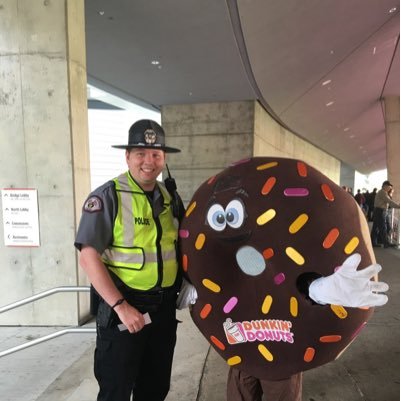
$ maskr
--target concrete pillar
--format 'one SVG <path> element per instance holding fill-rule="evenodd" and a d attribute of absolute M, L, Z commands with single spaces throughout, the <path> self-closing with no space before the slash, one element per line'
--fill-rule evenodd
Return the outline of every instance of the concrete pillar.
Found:
<path fill-rule="evenodd" d="M 253 156 L 254 104 L 252 100 L 242 102 L 214 103 L 163 106 L 161 115 L 162 119 L 162 125 L 166 132 L 166 143 L 182 150 L 179 154 L 169 154 L 167 162 L 172 174 L 176 179 L 179 187 L 179 192 L 186 205 L 195 191 L 203 181 L 220 171 L 234 161 Z"/>
<path fill-rule="evenodd" d="M 162 124 L 165 129 L 168 144 L 181 149 L 182 153 L 168 155 L 168 163 L 172 174 L 176 177 L 180 193 L 187 204 L 195 191 L 201 183 L 233 162 L 245 158 L 255 156 L 271 156 L 297 158 L 310 164 L 338 183 L 340 178 L 340 161 L 327 154 L 304 140 L 281 127 L 256 101 L 245 101 L 241 102 L 213 103 L 185 105 L 170 105 L 162 107 Z"/>
<path fill-rule="evenodd" d="M 384 102 L 385 122 L 386 136 L 387 164 L 388 178 L 394 185 L 394 198 L 398 203 L 400 200 L 400 129 L 400 100 L 399 96 L 391 96 L 385 98 Z"/>
<path fill-rule="evenodd" d="M 0 307 L 18 300 L 58 286 L 75 286 L 85 282 L 77 266 L 76 254 L 73 247 L 76 227 L 83 201 L 90 188 L 87 116 L 84 20 L 84 0 L 4 0 L 0 8 L 0 72 L 1 81 L 0 94 L 0 188 L 33 188 L 38 190 L 39 210 L 40 246 L 36 248 L 6 247 L 3 240 L 3 229 L 0 235 L 0 259 L 2 263 L 2 278 L 0 282 Z M 88 313 L 87 297 L 74 294 L 59 294 L 0 315 L 0 324 L 49 325 L 75 325 Z"/>
<path fill-rule="evenodd" d="M 358 188 L 355 188 L 355 169 L 348 165 L 348 164 L 341 162 L 340 173 L 340 185 L 349 188 L 351 188 L 353 194 L 355 194 Z"/>

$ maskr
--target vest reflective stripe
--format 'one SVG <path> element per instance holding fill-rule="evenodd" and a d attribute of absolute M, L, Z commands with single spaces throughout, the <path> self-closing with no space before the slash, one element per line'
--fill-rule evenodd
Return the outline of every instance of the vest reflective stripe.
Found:
<path fill-rule="evenodd" d="M 142 249 L 136 254 L 131 252 L 129 253 L 120 252 L 115 248 L 112 253 L 108 250 L 104 251 L 106 255 L 113 255 L 113 262 L 114 262 L 113 266 L 120 266 L 132 264 L 133 265 L 140 264 L 142 268 L 145 261 L 148 262 L 157 263 L 157 253 L 145 253 Z M 176 258 L 176 251 L 175 250 L 171 251 L 162 253 L 162 258 L 164 261 L 173 260 Z M 109 262 L 111 261 L 111 258 L 108 258 Z M 135 268 L 134 266 L 131 268 Z"/>
<path fill-rule="evenodd" d="M 135 182 L 127 172 L 114 179 L 118 202 L 118 209 L 113 228 L 113 244 L 103 253 L 102 258 L 107 267 L 118 276 L 129 287 L 142 290 L 150 289 L 159 283 L 163 287 L 168 287 L 174 284 L 178 268 L 176 252 L 177 232 L 178 225 L 172 215 L 170 204 L 171 198 L 163 184 L 157 183 L 163 199 L 163 208 L 158 217 L 162 231 L 161 234 L 153 216 L 153 211 L 145 193 Z M 160 272 L 159 266 L 164 267 Z M 158 244 L 160 252 L 158 254 Z"/>

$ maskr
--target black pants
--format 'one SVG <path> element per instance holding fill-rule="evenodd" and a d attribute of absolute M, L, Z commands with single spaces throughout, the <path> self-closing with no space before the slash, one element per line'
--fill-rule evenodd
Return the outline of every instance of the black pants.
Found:
<path fill-rule="evenodd" d="M 134 401 L 163 401 L 166 397 L 170 387 L 171 370 L 176 337 L 177 324 L 175 299 L 170 299 L 154 307 L 149 308 L 152 322 L 137 333 L 131 334 L 127 330 L 121 331 L 116 327 L 117 322 L 113 323 L 111 328 L 98 327 L 94 364 L 94 372 L 100 388 L 97 401 L 129 401 L 132 393 Z M 140 312 L 146 312 L 146 307 Z"/>
<path fill-rule="evenodd" d="M 387 235 L 387 210 L 379 208 L 374 208 L 373 215 L 373 224 L 371 234 L 371 240 L 373 245 L 375 246 L 381 243 L 385 246 L 389 246 Z"/>

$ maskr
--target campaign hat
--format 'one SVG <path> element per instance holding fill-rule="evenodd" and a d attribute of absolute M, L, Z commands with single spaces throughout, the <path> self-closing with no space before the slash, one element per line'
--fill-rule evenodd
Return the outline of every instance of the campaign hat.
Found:
<path fill-rule="evenodd" d="M 176 153 L 182 150 L 172 147 L 166 146 L 165 141 L 165 133 L 162 127 L 156 122 L 152 120 L 144 119 L 136 122 L 130 127 L 129 131 L 128 140 L 128 144 L 120 145 L 112 145 L 112 147 L 122 149 L 140 148 L 151 149 L 156 149 L 165 151 L 167 153 Z"/>

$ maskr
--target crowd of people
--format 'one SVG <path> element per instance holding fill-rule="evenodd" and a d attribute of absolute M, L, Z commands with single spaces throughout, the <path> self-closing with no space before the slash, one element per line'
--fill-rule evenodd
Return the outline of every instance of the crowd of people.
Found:
<path fill-rule="evenodd" d="M 375 188 L 370 192 L 365 189 L 362 192 L 359 188 L 354 195 L 351 188 L 347 187 L 342 188 L 352 195 L 360 207 L 369 222 L 372 222 L 371 235 L 372 245 L 375 247 L 385 247 L 385 248 L 397 246 L 399 241 L 398 236 L 398 221 L 394 215 L 394 209 L 401 207 L 393 199 L 394 186 L 387 180 L 383 182 L 382 187 L 379 191 Z"/>

